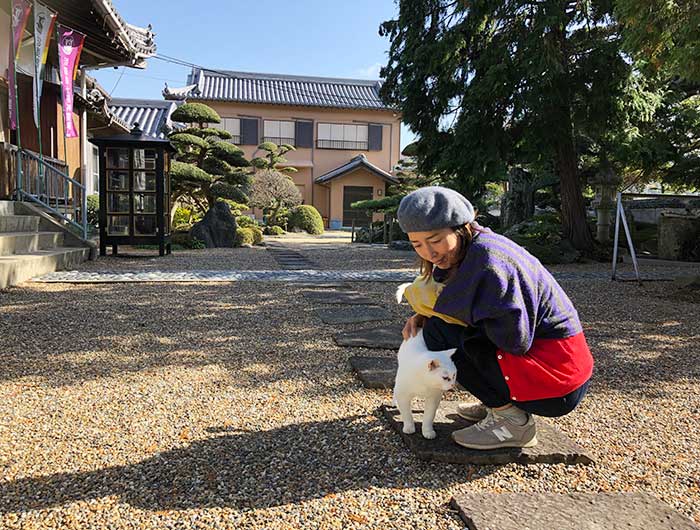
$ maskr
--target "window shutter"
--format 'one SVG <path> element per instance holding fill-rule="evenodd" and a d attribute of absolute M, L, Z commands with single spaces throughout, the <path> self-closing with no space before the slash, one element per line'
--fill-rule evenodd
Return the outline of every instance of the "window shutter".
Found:
<path fill-rule="evenodd" d="M 241 118 L 240 123 L 241 145 L 258 145 L 258 120 L 254 118 Z"/>
<path fill-rule="evenodd" d="M 311 148 L 313 145 L 313 122 L 307 121 L 295 121 L 295 147 L 304 148 Z"/>
<path fill-rule="evenodd" d="M 383 129 L 382 125 L 378 125 L 370 124 L 368 127 L 368 150 L 382 150 L 382 133 Z"/>

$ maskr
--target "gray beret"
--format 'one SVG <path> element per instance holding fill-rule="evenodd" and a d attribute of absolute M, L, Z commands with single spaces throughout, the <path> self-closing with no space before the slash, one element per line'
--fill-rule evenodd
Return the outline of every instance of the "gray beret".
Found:
<path fill-rule="evenodd" d="M 474 220 L 475 215 L 473 205 L 463 196 L 454 190 L 438 186 L 431 186 L 418 189 L 410 193 L 401 200 L 397 214 L 399 225 L 404 232 L 420 232 L 458 226 L 470 223 Z"/>

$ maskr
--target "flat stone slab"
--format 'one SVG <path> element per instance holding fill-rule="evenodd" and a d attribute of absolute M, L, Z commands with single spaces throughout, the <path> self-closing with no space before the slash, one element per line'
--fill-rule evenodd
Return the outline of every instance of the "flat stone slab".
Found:
<path fill-rule="evenodd" d="M 330 290 L 326 291 L 307 291 L 302 294 L 310 301 L 323 304 L 363 305 L 369 305 L 375 303 L 375 301 L 364 295 L 358 292 L 354 292 L 345 290 Z"/>
<path fill-rule="evenodd" d="M 383 349 L 391 349 L 398 350 L 402 342 L 402 334 L 403 324 L 393 324 L 388 326 L 373 328 L 341 332 L 334 335 L 334 339 L 337 345 L 347 347 L 359 347 Z"/>
<path fill-rule="evenodd" d="M 593 462 L 592 458 L 579 446 L 556 427 L 536 418 L 538 444 L 531 448 L 507 448 L 495 450 L 475 450 L 464 448 L 454 443 L 450 437 L 452 431 L 466 427 L 472 424 L 458 416 L 455 411 L 457 403 L 443 401 L 435 419 L 434 426 L 437 436 L 434 440 L 426 440 L 420 433 L 422 411 L 414 412 L 414 418 L 416 422 L 416 433 L 408 436 L 402 432 L 402 423 L 397 409 L 386 405 L 381 407 L 381 411 L 393 429 L 397 431 L 411 452 L 423 460 L 460 464 L 485 465 L 515 463 L 527 464 L 542 463 L 588 464 Z"/>
<path fill-rule="evenodd" d="M 242 281 L 310 283 L 321 283 L 338 281 L 361 282 L 405 282 L 414 280 L 416 273 L 409 271 L 365 270 L 360 271 L 334 270 L 308 270 L 223 271 L 219 270 L 171 271 L 102 271 L 98 272 L 82 271 L 59 271 L 45 274 L 30 281 L 42 283 L 130 283 L 153 282 L 231 282 Z"/>
<path fill-rule="evenodd" d="M 360 380 L 365 388 L 376 389 L 393 389 L 398 364 L 396 357 L 380 357 L 358 356 L 353 356 L 349 358 L 349 364 Z"/>
<path fill-rule="evenodd" d="M 458 511 L 470 530 L 537 530 L 547 528 L 559 530 L 700 530 L 697 525 L 651 495 L 642 493 L 583 493 L 561 494 L 529 493 L 506 493 L 500 494 L 468 493 L 453 497 L 450 505 Z"/>
<path fill-rule="evenodd" d="M 314 310 L 319 319 L 328 324 L 342 324 L 357 323 L 390 319 L 391 315 L 387 310 L 377 306 L 350 306 L 352 307 L 329 308 L 320 308 Z"/>

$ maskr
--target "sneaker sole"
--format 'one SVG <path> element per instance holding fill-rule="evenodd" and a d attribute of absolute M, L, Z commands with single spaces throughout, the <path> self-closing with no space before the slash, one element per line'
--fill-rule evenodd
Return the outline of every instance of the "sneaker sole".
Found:
<path fill-rule="evenodd" d="M 528 448 L 536 446 L 538 442 L 536 435 L 530 440 L 523 445 L 519 444 L 504 442 L 500 442 L 496 444 L 482 445 L 468 444 L 462 443 L 452 437 L 453 442 L 465 448 L 477 450 L 484 450 L 506 448 Z"/>

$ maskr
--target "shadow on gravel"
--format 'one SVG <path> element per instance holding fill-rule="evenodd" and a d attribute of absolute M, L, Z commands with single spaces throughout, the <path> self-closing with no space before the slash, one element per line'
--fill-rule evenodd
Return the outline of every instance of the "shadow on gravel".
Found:
<path fill-rule="evenodd" d="M 80 473 L 67 473 L 19 479 L 11 482 L 0 482 L 0 513 L 45 509 L 69 503 L 116 495 L 132 506 L 147 510 L 229 507 L 240 509 L 263 508 L 301 502 L 345 491 L 372 487 L 395 488 L 443 488 L 481 478 L 496 467 L 481 467 L 477 476 L 472 467 L 425 463 L 415 460 L 408 454 L 399 457 L 383 454 L 386 444 L 402 444 L 397 436 L 388 430 L 381 420 L 372 416 L 354 416 L 332 421 L 303 423 L 261 432 L 230 432 L 226 428 L 214 429 L 219 435 L 159 454 L 136 464 Z M 429 483 L 416 477 L 425 476 L 427 471 L 439 479 Z"/>

